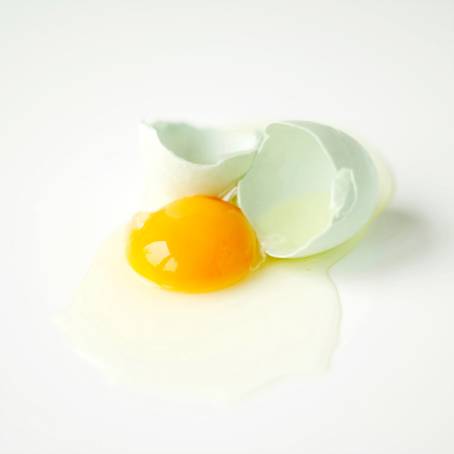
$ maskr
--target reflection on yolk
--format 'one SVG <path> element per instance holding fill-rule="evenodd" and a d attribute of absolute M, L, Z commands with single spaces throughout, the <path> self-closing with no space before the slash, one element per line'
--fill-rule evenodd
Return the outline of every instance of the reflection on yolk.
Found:
<path fill-rule="evenodd" d="M 218 198 L 203 196 L 191 196 L 173 202 L 156 212 L 150 214 L 140 226 L 135 226 L 130 233 L 127 253 L 129 262 L 133 269 L 143 276 L 168 289 L 186 292 L 205 292 L 224 288 L 244 278 L 257 264 L 260 258 L 260 254 L 255 233 L 239 208 Z"/>

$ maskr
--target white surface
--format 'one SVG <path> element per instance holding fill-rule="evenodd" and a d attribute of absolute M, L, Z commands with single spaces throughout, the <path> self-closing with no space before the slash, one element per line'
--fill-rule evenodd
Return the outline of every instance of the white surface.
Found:
<path fill-rule="evenodd" d="M 451 426 L 454 415 L 454 337 L 451 324 L 454 317 L 454 250 L 453 123 L 454 113 L 454 5 L 451 1 L 251 2 L 220 3 L 204 1 L 192 2 L 50 2 L 1 2 L 0 132 L 2 220 L 2 301 L 0 307 L 0 452 L 9 454 L 98 453 L 310 453 L 314 454 L 389 453 L 448 453 L 454 450 Z M 358 134 L 383 152 L 394 172 L 398 187 L 394 202 L 358 248 L 334 269 L 343 309 L 341 340 L 331 371 L 320 380 L 279 385 L 240 404 L 227 408 L 170 403 L 106 383 L 97 370 L 74 354 L 49 320 L 56 309 L 67 304 L 69 290 L 77 285 L 99 242 L 129 215 L 141 188 L 136 124 L 145 115 L 212 122 L 293 118 L 323 121 Z"/>

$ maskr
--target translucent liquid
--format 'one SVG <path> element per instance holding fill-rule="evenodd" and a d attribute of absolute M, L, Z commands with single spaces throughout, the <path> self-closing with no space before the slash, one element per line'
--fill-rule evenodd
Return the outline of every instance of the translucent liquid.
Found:
<path fill-rule="evenodd" d="M 340 310 L 336 289 L 326 273 L 328 267 L 341 254 L 341 250 L 304 260 L 271 260 L 241 283 L 221 291 L 203 294 L 184 294 L 163 290 L 135 273 L 125 258 L 125 231 L 112 236 L 99 251 L 73 303 L 58 318 L 59 325 L 69 338 L 75 349 L 102 369 L 111 380 L 145 388 L 155 393 L 186 398 L 206 398 L 212 400 L 235 399 L 282 377 L 293 375 L 317 374 L 326 370 L 337 342 L 339 328 Z"/>

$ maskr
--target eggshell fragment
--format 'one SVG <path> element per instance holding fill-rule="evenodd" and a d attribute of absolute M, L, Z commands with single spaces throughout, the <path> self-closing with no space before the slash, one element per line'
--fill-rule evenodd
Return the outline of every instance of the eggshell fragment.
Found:
<path fill-rule="evenodd" d="M 322 124 L 299 121 L 272 123 L 266 129 L 266 134 L 251 168 L 238 185 L 238 203 L 255 229 L 264 250 L 270 256 L 284 258 L 304 257 L 333 248 L 355 235 L 370 219 L 377 205 L 379 190 L 378 175 L 373 162 L 364 147 L 346 133 Z"/>
<path fill-rule="evenodd" d="M 221 196 L 233 188 L 237 182 L 249 169 L 262 136 L 257 130 L 241 129 L 224 130 L 211 128 L 200 128 L 186 123 L 166 122 L 159 121 L 152 123 L 142 123 L 139 130 L 140 146 L 146 168 L 146 189 L 144 209 L 155 209 L 173 200 L 190 195 L 199 194 Z"/>

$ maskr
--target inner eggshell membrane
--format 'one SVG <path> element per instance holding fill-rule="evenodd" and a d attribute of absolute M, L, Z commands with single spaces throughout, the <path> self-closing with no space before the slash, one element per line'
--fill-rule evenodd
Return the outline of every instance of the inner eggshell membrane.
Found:
<path fill-rule="evenodd" d="M 152 124 L 155 129 L 162 144 L 169 150 L 179 157 L 189 162 L 204 165 L 212 165 L 238 154 L 243 154 L 248 150 L 252 151 L 256 149 L 258 140 L 258 135 L 253 133 L 247 134 L 243 131 L 233 130 L 226 130 L 221 133 L 219 130 L 212 128 L 198 128 L 186 123 L 172 123 L 159 121 Z"/>
<path fill-rule="evenodd" d="M 333 182 L 336 178 L 337 170 L 331 159 L 315 136 L 298 128 L 284 124 L 273 124 L 267 130 L 268 136 L 246 178 L 241 181 L 240 204 L 251 221 L 264 248 L 270 255 L 283 257 L 291 254 L 296 249 L 304 247 L 327 230 L 333 222 L 333 205 L 332 198 Z"/>

